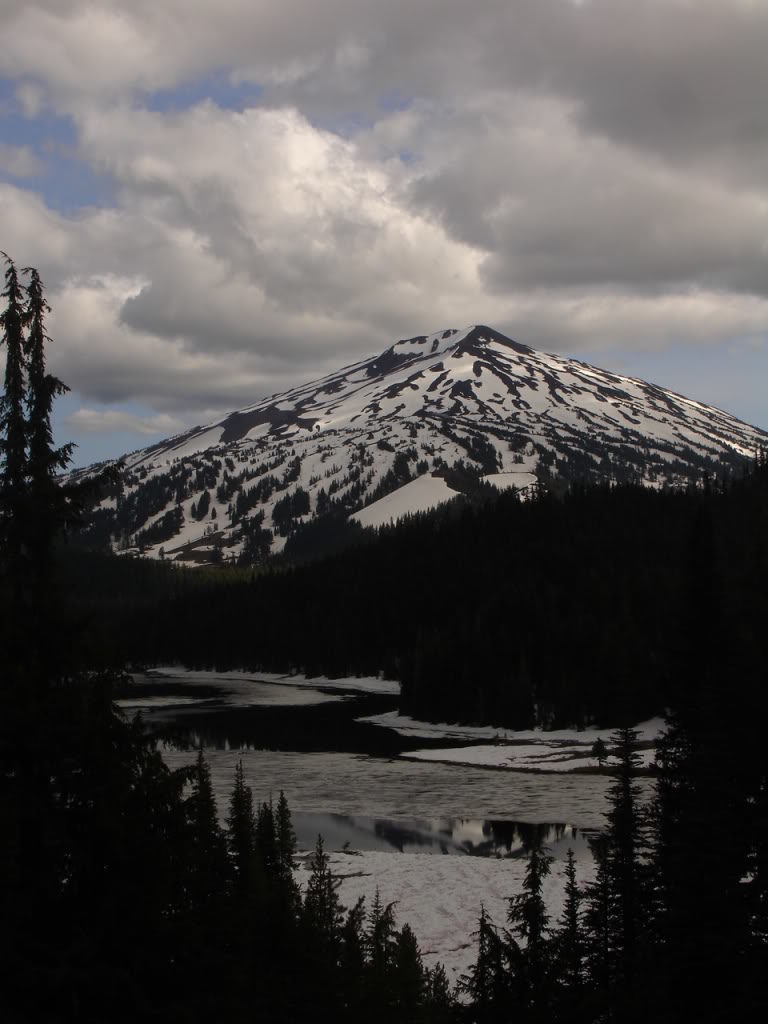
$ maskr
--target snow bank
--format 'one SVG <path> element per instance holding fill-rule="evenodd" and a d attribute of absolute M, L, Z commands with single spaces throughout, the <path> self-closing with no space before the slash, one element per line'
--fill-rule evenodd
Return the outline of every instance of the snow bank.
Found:
<path fill-rule="evenodd" d="M 504 740 L 510 742 L 540 741 L 548 744 L 570 742 L 579 745 L 591 745 L 600 737 L 606 742 L 613 730 L 591 727 L 583 729 L 563 729 L 547 731 L 540 728 L 524 730 L 512 730 L 497 726 L 474 726 L 458 724 L 425 722 L 394 712 L 386 712 L 381 714 L 366 717 L 357 720 L 393 729 L 400 735 L 427 738 L 447 738 L 464 740 L 483 739 Z M 654 742 L 666 726 L 662 718 L 654 718 L 636 725 L 639 742 Z"/>
<path fill-rule="evenodd" d="M 308 677 L 303 674 L 272 673 L 260 671 L 254 672 L 242 669 L 225 671 L 199 670 L 188 669 L 181 666 L 159 666 L 150 670 L 148 674 L 152 677 L 178 681 L 187 684 L 213 686 L 220 684 L 227 689 L 232 689 L 231 684 L 269 683 L 277 686 L 342 691 L 386 695 L 398 695 L 400 691 L 400 682 L 374 677 L 343 677 L 331 679 L 325 676 Z M 241 690 L 238 684 L 237 693 L 248 693 L 247 689 Z"/>
<path fill-rule="evenodd" d="M 511 730 L 490 726 L 470 726 L 422 722 L 394 712 L 387 712 L 358 720 L 393 729 L 401 736 L 419 738 L 441 738 L 467 741 L 484 739 L 495 741 L 490 743 L 431 749 L 407 750 L 402 756 L 411 759 L 469 766 L 555 772 L 570 772 L 577 769 L 598 767 L 598 761 L 591 756 L 592 746 L 599 737 L 608 742 L 612 730 L 591 728 L 582 730 L 568 729 L 545 731 L 541 729 Z M 666 726 L 662 718 L 654 718 L 635 726 L 640 744 L 653 744 Z M 655 761 L 654 749 L 637 751 L 642 764 L 646 768 Z"/>
<path fill-rule="evenodd" d="M 341 880 L 339 895 L 345 906 L 350 907 L 363 895 L 369 909 L 378 887 L 383 904 L 394 902 L 398 926 L 409 923 L 415 934 L 427 965 L 431 967 L 442 961 L 452 982 L 469 969 L 476 957 L 476 941 L 473 937 L 482 903 L 498 926 L 506 925 L 507 899 L 521 891 L 526 867 L 525 856 L 493 858 L 407 854 L 371 851 L 358 853 L 332 853 L 331 869 Z M 544 883 L 544 896 L 554 923 L 562 913 L 565 863 L 557 859 Z M 576 855 L 577 879 L 581 884 L 594 878 L 593 862 L 584 837 L 568 838 L 561 842 L 561 857 L 570 844 Z M 305 887 L 308 876 L 308 856 L 302 863 L 297 878 Z"/>
<path fill-rule="evenodd" d="M 413 480 L 358 512 L 352 514 L 349 518 L 358 522 L 365 527 L 378 527 L 392 523 L 408 514 L 427 511 L 457 496 L 457 492 L 450 488 L 443 478 L 429 475 L 424 475 Z"/>
<path fill-rule="evenodd" d="M 598 767 L 598 761 L 589 755 L 590 747 L 582 745 L 563 745 L 531 744 L 515 745 L 498 744 L 409 751 L 402 755 L 409 759 L 432 761 L 451 764 L 549 772 L 569 772 L 579 769 Z M 647 767 L 655 762 L 655 750 L 637 750 L 637 756 L 642 766 Z"/>

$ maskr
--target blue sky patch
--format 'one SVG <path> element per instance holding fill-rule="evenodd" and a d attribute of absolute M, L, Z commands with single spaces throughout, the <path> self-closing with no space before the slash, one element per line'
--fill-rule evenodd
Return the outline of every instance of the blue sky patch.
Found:
<path fill-rule="evenodd" d="M 158 113 L 178 112 L 190 109 L 203 102 L 209 101 L 224 109 L 241 111 L 256 104 L 262 96 L 263 91 L 261 87 L 253 83 L 233 83 L 228 73 L 220 72 L 190 81 L 180 86 L 165 90 L 159 90 L 147 96 L 143 104 L 148 110 Z"/>
<path fill-rule="evenodd" d="M 62 213 L 68 213 L 89 206 L 113 206 L 115 202 L 115 185 L 110 177 L 96 173 L 77 153 L 77 132 L 72 118 L 59 116 L 49 110 L 43 110 L 37 117 L 27 117 L 16 99 L 14 83 L 0 79 L 0 141 L 8 145 L 26 146 L 43 162 L 43 173 L 28 179 L 20 179 L 0 172 L 0 180 L 28 183 L 41 195 L 49 207 Z"/>

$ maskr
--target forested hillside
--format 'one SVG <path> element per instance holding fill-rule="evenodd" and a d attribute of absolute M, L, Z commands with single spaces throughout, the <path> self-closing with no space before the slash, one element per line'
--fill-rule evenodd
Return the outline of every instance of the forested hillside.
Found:
<path fill-rule="evenodd" d="M 762 463 L 723 489 L 707 481 L 683 492 L 662 492 L 634 486 L 575 488 L 560 498 L 541 492 L 530 502 L 508 493 L 483 506 L 416 517 L 395 528 L 381 530 L 376 541 L 349 548 L 329 559 L 293 568 L 284 566 L 250 577 L 209 576 L 169 592 L 174 575 L 158 573 L 166 582 L 156 597 L 90 610 L 91 629 L 123 658 L 146 663 L 177 660 L 200 667 L 246 667 L 330 674 L 383 673 L 402 681 L 402 709 L 419 717 L 517 726 L 560 726 L 593 720 L 602 725 L 648 717 L 698 689 L 702 670 L 738 673 L 737 688 L 746 688 L 762 655 L 755 641 L 766 612 L 765 578 L 768 505 L 768 470 Z"/>

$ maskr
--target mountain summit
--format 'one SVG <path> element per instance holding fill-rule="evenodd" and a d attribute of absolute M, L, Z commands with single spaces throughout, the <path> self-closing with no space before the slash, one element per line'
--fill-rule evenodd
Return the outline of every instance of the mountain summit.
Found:
<path fill-rule="evenodd" d="M 230 414 L 209 426 L 199 427 L 127 457 L 122 481 L 96 507 L 92 541 L 195 562 L 235 558 L 246 563 L 262 560 L 311 523 L 356 521 L 364 525 L 379 525 L 406 513 L 429 508 L 481 483 L 526 488 L 538 480 L 636 480 L 655 486 L 681 486 L 708 473 L 730 472 L 768 442 L 768 434 L 718 410 L 643 381 L 602 370 L 576 360 L 538 352 L 484 325 L 400 340 L 382 353 Z"/>

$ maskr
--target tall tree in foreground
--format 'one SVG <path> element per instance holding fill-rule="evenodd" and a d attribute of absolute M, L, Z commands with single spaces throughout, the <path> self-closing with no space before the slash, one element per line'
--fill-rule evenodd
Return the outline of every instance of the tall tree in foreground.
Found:
<path fill-rule="evenodd" d="M 760 920 L 749 912 L 760 907 L 760 900 L 750 906 L 762 883 L 765 863 L 765 809 L 761 804 L 759 768 L 752 779 L 745 776 L 745 766 L 760 747 L 748 745 L 744 750 L 723 735 L 724 710 L 711 691 L 701 695 L 701 705 L 694 712 L 675 717 L 659 746 L 659 777 L 654 805 L 654 858 L 658 883 L 656 899 L 657 973 L 666 995 L 661 1020 L 681 1021 L 693 1007 L 700 1021 L 761 1015 L 768 1004 L 762 977 L 767 949 L 760 935 Z"/>
<path fill-rule="evenodd" d="M 191 792 L 186 804 L 189 824 L 192 870 L 189 877 L 189 896 L 192 909 L 198 913 L 202 922 L 206 922 L 224 892 L 226 875 L 226 848 L 225 839 L 218 821 L 217 811 L 209 767 L 201 746 L 195 765 L 191 770 Z"/>
<path fill-rule="evenodd" d="M 563 911 L 556 937 L 556 952 L 557 976 L 560 990 L 559 1000 L 565 1008 L 565 1013 L 561 1015 L 563 1019 L 576 1021 L 580 1019 L 584 985 L 584 937 L 581 919 L 581 895 L 576 880 L 576 870 L 573 850 L 569 848 L 567 852 Z"/>
<path fill-rule="evenodd" d="M 295 867 L 295 857 L 297 846 L 297 841 L 287 800 L 281 789 L 274 818 L 276 842 L 276 875 L 278 883 L 281 905 L 285 908 L 294 907 L 298 898 L 298 893 L 293 874 Z"/>
<path fill-rule="evenodd" d="M 477 959 L 467 975 L 461 979 L 461 988 L 471 999 L 476 1020 L 481 1024 L 489 1024 L 505 1017 L 509 1008 L 509 980 L 506 969 L 505 945 L 483 904 L 481 906 L 477 930 L 472 934 L 477 941 L 478 948 Z"/>
<path fill-rule="evenodd" d="M 609 869 L 612 877 L 614 904 L 613 927 L 613 943 L 624 989 L 632 990 L 640 937 L 643 908 L 643 867 L 641 861 L 647 850 L 643 815 L 639 805 L 640 790 L 635 780 L 640 761 L 637 751 L 637 731 L 630 728 L 621 728 L 612 737 L 615 755 L 619 760 L 619 774 L 608 795 L 610 806 L 608 814 Z"/>
<path fill-rule="evenodd" d="M 1 344 L 5 349 L 4 391 L 0 397 L 0 574 L 0 584 L 6 597 L 3 615 L 9 624 L 8 637 L 14 647 L 22 641 L 20 629 L 23 620 L 20 613 L 24 575 L 23 555 L 24 549 L 22 526 L 25 519 L 27 470 L 25 400 L 26 390 L 24 344 L 24 299 L 16 266 L 7 254 L 1 253 L 6 262 L 5 281 L 2 297 L 5 301 L 5 309 L 0 314 Z M 9 659 L 9 666 L 15 664 L 15 655 Z"/>
<path fill-rule="evenodd" d="M 513 981 L 520 1003 L 527 1010 L 530 1020 L 544 1020 L 548 1013 L 548 1003 L 550 999 L 551 949 L 549 942 L 549 917 L 543 895 L 544 880 L 550 873 L 553 857 L 538 843 L 530 851 L 521 893 L 509 899 L 507 918 L 512 939 L 525 940 L 519 960 L 519 966 Z"/>
<path fill-rule="evenodd" d="M 647 923 L 650 916 L 649 891 L 645 881 L 648 872 L 645 816 L 639 804 L 639 788 L 634 780 L 639 759 L 635 752 L 637 734 L 634 729 L 622 728 L 613 735 L 614 754 L 620 761 L 617 778 L 608 792 L 607 828 L 591 845 L 596 865 L 595 879 L 586 889 L 585 909 L 587 975 L 591 984 L 590 1001 L 602 1002 L 610 1018 L 628 1022 L 644 1020 L 642 973 L 642 958 L 647 936 Z"/>
<path fill-rule="evenodd" d="M 227 842 L 234 866 L 236 886 L 240 893 L 244 895 L 248 893 L 252 885 L 255 866 L 256 850 L 256 821 L 251 788 L 245 783 L 242 759 L 236 765 L 234 784 L 230 800 L 229 811 L 227 818 Z"/>
<path fill-rule="evenodd" d="M 26 316 L 28 331 L 25 345 L 28 369 L 28 389 L 26 399 L 28 446 L 29 503 L 28 531 L 33 535 L 30 546 L 34 556 L 32 567 L 37 587 L 45 587 L 47 574 L 51 563 L 50 548 L 64 515 L 64 492 L 55 480 L 56 473 L 68 466 L 74 445 L 66 444 L 58 448 L 54 447 L 51 420 L 54 399 L 70 390 L 56 377 L 46 371 L 45 346 L 52 339 L 46 334 L 45 319 L 50 309 L 44 297 L 44 288 L 37 269 L 24 268 L 23 274 L 30 278 L 26 287 Z"/>

